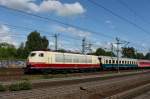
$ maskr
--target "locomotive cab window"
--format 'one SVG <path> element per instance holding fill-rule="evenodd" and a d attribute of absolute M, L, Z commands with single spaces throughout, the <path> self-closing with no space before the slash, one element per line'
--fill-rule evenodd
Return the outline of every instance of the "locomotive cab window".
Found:
<path fill-rule="evenodd" d="M 40 52 L 39 57 L 44 57 L 44 55 L 45 54 L 41 53 Z"/>
<path fill-rule="evenodd" d="M 33 57 L 37 54 L 35 53 L 31 53 L 30 56 Z"/>

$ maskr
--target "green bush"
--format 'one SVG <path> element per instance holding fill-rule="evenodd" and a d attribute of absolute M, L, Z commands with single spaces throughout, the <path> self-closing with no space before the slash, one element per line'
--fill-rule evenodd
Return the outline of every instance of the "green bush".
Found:
<path fill-rule="evenodd" d="M 6 91 L 6 87 L 4 85 L 0 84 L 0 92 L 5 91 Z"/>
<path fill-rule="evenodd" d="M 26 81 L 22 82 L 10 85 L 9 88 L 10 91 L 17 91 L 24 90 L 28 90 L 32 89 L 32 86 L 30 82 L 29 81 Z"/>
<path fill-rule="evenodd" d="M 19 84 L 20 83 L 15 83 L 17 84 L 12 84 L 9 86 L 9 90 L 12 91 L 17 91 L 21 90 Z"/>
<path fill-rule="evenodd" d="M 32 89 L 32 85 L 29 81 L 25 81 L 19 84 L 21 90 L 28 90 Z"/>

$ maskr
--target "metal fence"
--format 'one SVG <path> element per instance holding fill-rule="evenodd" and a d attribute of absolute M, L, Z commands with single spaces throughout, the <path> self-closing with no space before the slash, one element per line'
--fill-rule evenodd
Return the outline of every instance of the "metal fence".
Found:
<path fill-rule="evenodd" d="M 22 68 L 26 66 L 26 60 L 19 59 L 15 60 L 17 59 L 3 59 L 1 60 L 0 61 L 0 68 Z"/>

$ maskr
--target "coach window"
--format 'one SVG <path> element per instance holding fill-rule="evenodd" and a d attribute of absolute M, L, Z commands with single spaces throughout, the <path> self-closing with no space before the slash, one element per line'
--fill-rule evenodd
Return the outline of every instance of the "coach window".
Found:
<path fill-rule="evenodd" d="M 42 53 L 39 54 L 40 57 L 44 57 L 44 54 Z"/>
<path fill-rule="evenodd" d="M 123 62 L 126 64 L 126 61 Z"/>
<path fill-rule="evenodd" d="M 106 60 L 106 65 L 108 62 L 108 60 Z"/>
<path fill-rule="evenodd" d="M 115 60 L 113 60 L 113 65 L 115 62 Z"/>
<path fill-rule="evenodd" d="M 121 61 L 118 62 L 121 64 Z"/>
<path fill-rule="evenodd" d="M 109 60 L 109 64 L 111 64 L 111 60 Z"/>
<path fill-rule="evenodd" d="M 122 64 L 124 64 L 124 61 L 122 61 Z"/>
<path fill-rule="evenodd" d="M 116 60 L 117 65 L 118 64 L 118 60 Z"/>

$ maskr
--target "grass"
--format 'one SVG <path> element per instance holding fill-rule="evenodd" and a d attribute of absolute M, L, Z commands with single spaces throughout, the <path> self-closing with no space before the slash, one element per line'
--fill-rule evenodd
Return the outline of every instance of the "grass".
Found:
<path fill-rule="evenodd" d="M 28 90 L 32 89 L 32 84 L 28 81 L 23 81 L 23 82 L 12 84 L 9 86 L 9 90 L 12 91 L 17 91 L 24 90 Z"/>
<path fill-rule="evenodd" d="M 6 86 L 5 86 L 1 84 L 0 85 L 0 92 L 6 91 L 7 90 Z"/>

